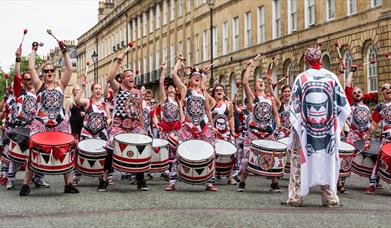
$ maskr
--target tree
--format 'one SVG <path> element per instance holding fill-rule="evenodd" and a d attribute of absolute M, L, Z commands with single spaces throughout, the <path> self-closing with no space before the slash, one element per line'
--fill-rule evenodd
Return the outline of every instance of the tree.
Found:
<path fill-rule="evenodd" d="M 6 84 L 4 75 L 7 73 L 2 70 L 1 65 L 0 67 L 0 100 L 3 99 L 4 93 L 5 95 Z M 23 73 L 28 72 L 28 58 L 27 56 L 23 56 L 21 57 L 20 68 L 20 72 Z M 44 59 L 42 57 L 38 56 L 36 56 L 36 58 L 35 62 L 37 71 L 40 72 L 42 67 L 44 63 Z M 8 86 L 9 86 L 12 84 L 14 76 L 14 70 L 15 66 L 13 63 L 10 67 L 9 71 Z"/>

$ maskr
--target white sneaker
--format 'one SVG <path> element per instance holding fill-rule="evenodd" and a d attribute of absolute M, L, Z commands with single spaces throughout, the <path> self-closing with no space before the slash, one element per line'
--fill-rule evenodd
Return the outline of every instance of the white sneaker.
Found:
<path fill-rule="evenodd" d="M 7 183 L 7 187 L 6 185 L 7 190 L 11 190 L 14 189 L 15 185 L 15 180 L 11 179 L 9 179 Z"/>

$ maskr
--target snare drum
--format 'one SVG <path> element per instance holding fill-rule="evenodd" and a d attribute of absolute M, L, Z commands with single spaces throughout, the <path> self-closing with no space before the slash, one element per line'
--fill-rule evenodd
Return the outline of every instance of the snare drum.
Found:
<path fill-rule="evenodd" d="M 341 141 L 338 146 L 339 152 L 339 158 L 341 162 L 340 164 L 339 177 L 346 177 L 350 176 L 351 172 L 353 155 L 354 155 L 355 149 L 353 145 Z"/>
<path fill-rule="evenodd" d="M 231 143 L 223 140 L 217 139 L 216 140 L 215 148 L 216 156 L 215 163 L 216 171 L 216 175 L 220 176 L 221 177 L 229 176 L 231 174 L 235 161 L 235 157 L 234 157 L 237 150 L 235 146 Z"/>
<path fill-rule="evenodd" d="M 251 172 L 257 175 L 272 177 L 279 177 L 283 176 L 283 169 L 285 154 L 287 149 L 286 145 L 280 142 L 268 140 L 253 140 L 251 143 L 251 148 L 249 154 L 249 161 L 247 169 Z"/>
<path fill-rule="evenodd" d="M 75 160 L 75 166 L 78 171 L 82 174 L 88 176 L 99 176 L 104 173 L 104 165 L 107 152 L 104 147 L 108 142 L 103 140 L 97 139 L 87 139 L 78 143 L 77 148 L 77 152 Z"/>
<path fill-rule="evenodd" d="M 384 181 L 384 182 L 391 183 L 391 143 L 386 143 L 381 149 L 380 158 L 379 175 L 380 179 Z"/>
<path fill-rule="evenodd" d="M 29 156 L 29 150 L 28 146 L 30 134 L 30 129 L 28 128 L 14 128 L 10 136 L 10 141 L 8 151 L 8 155 L 9 159 L 16 163 L 23 164 L 28 160 Z"/>
<path fill-rule="evenodd" d="M 170 148 L 174 150 L 176 150 L 179 144 L 180 144 L 179 137 L 180 139 L 179 134 L 179 132 L 175 130 L 173 130 L 169 135 L 167 138 L 167 139 L 169 143 Z"/>
<path fill-rule="evenodd" d="M 151 158 L 151 167 L 149 171 L 153 173 L 154 172 L 161 172 L 167 170 L 169 167 L 169 153 L 168 146 L 169 142 L 167 140 L 161 139 L 153 139 L 152 144 L 153 150 Z"/>
<path fill-rule="evenodd" d="M 33 135 L 30 140 L 30 164 L 33 171 L 45 174 L 53 175 L 60 174 L 64 174 L 69 172 L 73 170 L 74 166 L 74 162 L 72 154 L 74 148 L 75 142 L 74 137 L 70 134 L 62 132 L 41 132 Z"/>
<path fill-rule="evenodd" d="M 288 150 L 287 149 L 286 161 L 284 167 L 284 173 L 289 174 L 290 174 L 290 158 L 291 156 Z M 278 142 L 280 142 L 286 145 L 287 147 L 290 139 L 290 137 L 285 137 L 278 140 Z"/>
<path fill-rule="evenodd" d="M 113 168 L 119 171 L 124 172 L 137 173 L 149 171 L 150 167 L 152 148 L 152 138 L 148 137 L 149 136 L 139 134 L 123 133 L 115 136 L 114 140 L 113 163 Z"/>
<path fill-rule="evenodd" d="M 183 181 L 190 184 L 200 184 L 208 182 L 214 175 L 215 169 L 215 156 L 214 149 L 212 145 L 204 141 L 198 140 L 190 140 L 180 144 L 177 151 L 177 161 L 178 159 L 177 171 L 178 177 Z"/>
<path fill-rule="evenodd" d="M 358 154 L 353 158 L 352 165 L 352 172 L 360 176 L 365 177 L 371 177 L 373 169 L 375 165 L 378 154 L 378 144 L 372 143 L 371 144 L 371 151 L 368 151 L 362 152 Z M 364 147 L 364 142 L 359 142 L 363 145 L 361 147 L 359 144 L 360 148 L 360 149 Z M 357 144 L 356 147 L 357 149 Z"/>

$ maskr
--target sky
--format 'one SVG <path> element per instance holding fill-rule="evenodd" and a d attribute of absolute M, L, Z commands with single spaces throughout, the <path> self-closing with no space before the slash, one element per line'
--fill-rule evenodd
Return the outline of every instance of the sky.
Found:
<path fill-rule="evenodd" d="M 61 40 L 75 40 L 94 26 L 97 22 L 97 12 L 99 0 L 0 0 L 0 27 L 1 31 L 0 46 L 0 65 L 4 71 L 8 72 L 9 66 L 15 62 L 15 51 L 19 46 L 22 39 L 24 29 L 28 29 L 22 48 L 22 56 L 27 56 L 31 50 L 31 44 L 35 41 L 44 43 L 44 47 L 39 48 L 38 55 L 47 55 L 50 50 L 58 46 L 54 38 L 48 35 L 46 30 L 51 29 L 54 35 Z"/>

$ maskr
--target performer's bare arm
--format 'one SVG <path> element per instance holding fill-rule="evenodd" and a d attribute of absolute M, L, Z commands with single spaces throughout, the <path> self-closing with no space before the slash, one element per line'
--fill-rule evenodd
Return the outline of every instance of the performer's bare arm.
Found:
<path fill-rule="evenodd" d="M 109 73 L 108 78 L 108 80 L 113 91 L 113 96 L 114 96 L 118 93 L 120 86 L 120 85 L 115 79 L 115 75 L 117 74 L 118 70 L 121 65 L 122 62 L 125 57 L 125 53 L 121 53 L 118 57 L 116 63 L 112 64 L 114 65 Z"/>
<path fill-rule="evenodd" d="M 179 90 L 182 98 L 184 98 L 186 94 L 187 90 L 187 88 L 183 83 L 177 73 L 179 68 L 183 65 L 182 60 L 183 59 L 181 54 L 179 54 L 178 57 L 179 57 L 177 62 L 175 66 L 174 67 L 172 75 L 173 81 L 175 85 Z"/>
<path fill-rule="evenodd" d="M 159 80 L 159 100 L 161 103 L 165 101 L 164 100 L 166 96 L 166 94 L 164 84 L 164 80 L 166 75 L 167 69 L 167 64 L 165 63 L 164 62 L 161 66 L 161 72 Z"/>
<path fill-rule="evenodd" d="M 89 99 L 85 98 L 82 98 L 83 93 L 84 95 L 86 84 L 86 79 L 87 75 L 83 76 L 81 88 L 78 93 L 74 98 L 75 103 L 79 105 L 84 105 L 82 106 L 87 107 L 89 102 Z"/>
<path fill-rule="evenodd" d="M 253 94 L 250 87 L 249 82 L 250 72 L 252 68 L 254 65 L 254 60 L 252 59 L 247 62 L 247 67 L 243 77 L 243 85 L 246 97 L 251 105 L 253 102 Z"/>
<path fill-rule="evenodd" d="M 70 79 L 71 79 L 72 74 L 73 70 L 71 59 L 69 53 L 65 51 L 66 52 L 63 52 L 64 61 L 65 69 L 61 76 L 59 86 L 60 84 L 61 89 L 64 91 L 68 84 Z"/>
<path fill-rule="evenodd" d="M 228 108 L 228 118 L 231 134 L 233 137 L 237 137 L 236 132 L 235 134 L 234 113 L 233 115 L 234 111 L 234 110 L 232 102 L 228 101 L 227 100 Z"/>
<path fill-rule="evenodd" d="M 281 123 L 280 118 L 278 112 L 277 105 L 276 107 L 276 102 L 273 98 L 272 101 L 272 110 L 273 114 L 276 124 L 277 128 L 281 127 Z"/>
<path fill-rule="evenodd" d="M 38 74 L 35 68 L 35 64 L 36 52 L 38 48 L 38 43 L 34 42 L 33 44 L 32 51 L 29 57 L 28 65 L 28 69 L 32 79 L 32 82 L 36 91 L 38 91 L 42 85 L 43 83 L 39 78 Z"/>

